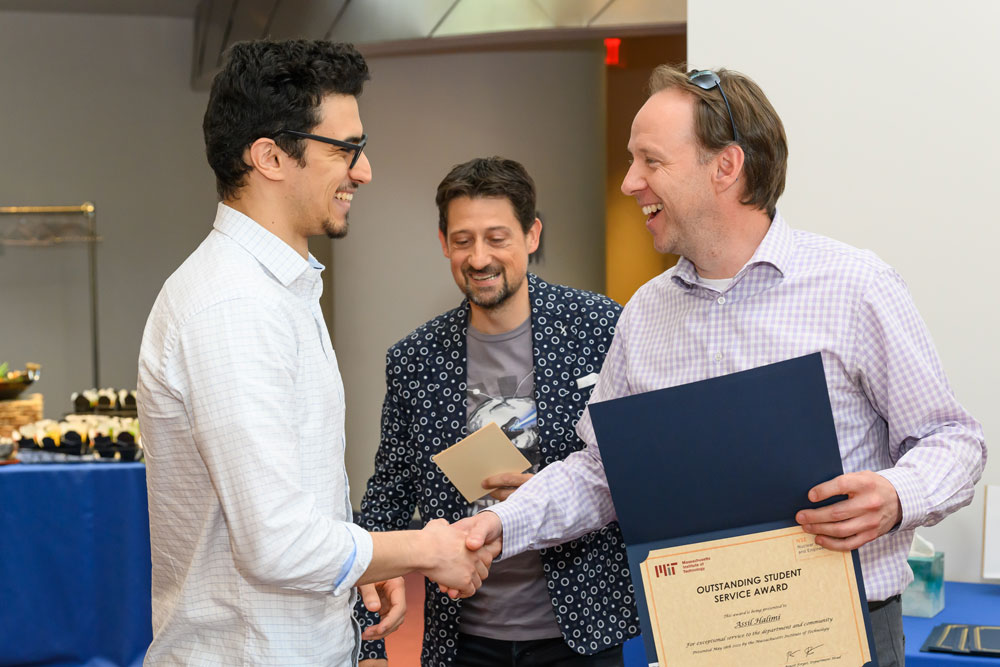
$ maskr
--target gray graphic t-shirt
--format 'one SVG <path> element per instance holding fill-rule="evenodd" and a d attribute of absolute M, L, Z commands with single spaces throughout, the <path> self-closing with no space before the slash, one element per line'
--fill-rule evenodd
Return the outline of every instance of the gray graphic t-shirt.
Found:
<path fill-rule="evenodd" d="M 536 408 L 534 401 L 534 378 L 530 318 L 517 328 L 504 334 L 486 335 L 469 326 L 467 376 L 468 431 L 472 433 L 490 422 L 496 423 L 532 464 L 531 472 L 537 472 L 540 458 Z M 547 589 L 538 552 L 531 551 L 494 563 L 481 589 L 462 603 L 460 631 L 467 634 L 503 640 L 528 640 L 561 637 Z M 499 501 L 488 496 L 469 505 L 470 516 Z"/>

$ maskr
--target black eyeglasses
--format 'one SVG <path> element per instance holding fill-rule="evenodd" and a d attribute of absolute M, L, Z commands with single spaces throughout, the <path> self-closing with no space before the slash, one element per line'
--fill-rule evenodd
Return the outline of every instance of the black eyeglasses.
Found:
<path fill-rule="evenodd" d="M 360 157 L 367 143 L 367 135 L 363 134 L 359 143 L 353 143 L 334 139 L 318 135 L 300 132 L 287 129 L 281 129 L 274 134 L 272 138 L 276 137 L 281 134 L 286 134 L 300 138 L 311 139 L 336 146 L 353 151 L 353 156 L 349 165 L 349 169 L 353 169 Z"/>
<path fill-rule="evenodd" d="M 732 113 L 728 99 L 722 87 L 720 78 L 716 72 L 709 70 L 702 70 L 700 71 L 693 71 L 688 74 L 689 80 L 697 86 L 705 90 L 709 90 L 718 87 L 725 103 L 730 119 L 735 143 L 739 143 L 739 136 Z"/>

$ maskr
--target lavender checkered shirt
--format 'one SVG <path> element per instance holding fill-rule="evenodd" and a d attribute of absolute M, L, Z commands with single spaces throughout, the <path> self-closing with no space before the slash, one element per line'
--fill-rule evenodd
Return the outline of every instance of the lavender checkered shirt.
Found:
<path fill-rule="evenodd" d="M 899 274 L 873 254 L 812 233 L 791 230 L 778 213 L 752 258 L 722 293 L 700 283 L 693 265 L 683 258 L 672 268 L 645 284 L 626 305 L 591 401 L 596 402 L 725 375 L 821 350 L 844 471 L 876 470 L 895 486 L 903 510 L 899 528 L 861 547 L 860 553 L 868 599 L 877 602 L 901 592 L 913 578 L 906 561 L 915 527 L 933 524 L 970 502 L 987 457 L 981 425 L 958 403 L 948 384 L 928 332 Z M 504 527 L 504 556 L 560 543 L 591 531 L 616 518 L 589 415 L 586 411 L 576 429 L 588 448 L 545 468 L 507 501 L 490 508 L 500 516 Z"/>

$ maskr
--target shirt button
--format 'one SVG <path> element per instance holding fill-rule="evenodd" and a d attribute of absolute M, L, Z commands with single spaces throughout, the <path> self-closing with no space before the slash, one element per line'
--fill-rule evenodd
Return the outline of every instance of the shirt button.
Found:
<path fill-rule="evenodd" d="M 721 304 L 725 304 L 726 300 L 727 299 L 723 296 L 719 296 L 717 300 L 717 303 L 721 305 Z"/>
<path fill-rule="evenodd" d="M 716 362 L 720 362 L 723 358 L 723 354 L 721 352 L 717 352 L 714 357 L 714 358 Z"/>

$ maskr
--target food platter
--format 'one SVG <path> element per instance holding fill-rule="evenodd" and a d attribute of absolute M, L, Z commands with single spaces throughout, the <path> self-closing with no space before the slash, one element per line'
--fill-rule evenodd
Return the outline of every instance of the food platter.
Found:
<path fill-rule="evenodd" d="M 28 362 L 24 371 L 12 371 L 8 372 L 6 369 L 7 363 L 0 364 L 0 400 L 8 400 L 15 399 L 35 381 L 39 378 L 40 372 L 40 365 Z"/>

